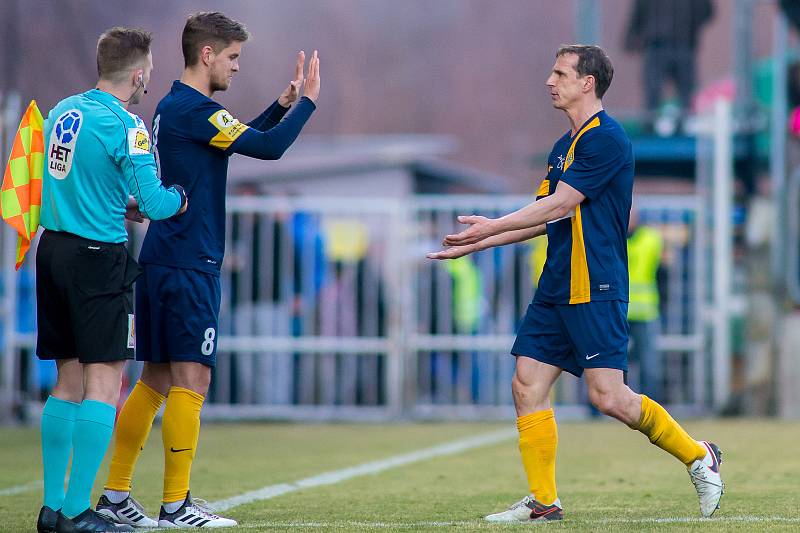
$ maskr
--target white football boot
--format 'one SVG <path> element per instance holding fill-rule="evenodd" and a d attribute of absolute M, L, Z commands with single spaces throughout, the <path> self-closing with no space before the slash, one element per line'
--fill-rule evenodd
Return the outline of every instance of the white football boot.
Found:
<path fill-rule="evenodd" d="M 180 508 L 172 513 L 167 513 L 162 505 L 159 517 L 158 527 L 163 528 L 215 528 L 232 527 L 238 525 L 236 521 L 231 519 L 225 518 L 214 514 L 205 501 L 199 499 L 193 500 L 187 491 L 187 496 Z"/>
<path fill-rule="evenodd" d="M 563 520 L 563 511 L 560 500 L 556 499 L 554 503 L 550 505 L 545 505 L 535 500 L 532 494 L 525 497 L 510 507 L 508 510 L 486 516 L 485 520 L 490 522 L 523 523 L 534 521 L 540 521 Z"/>
<path fill-rule="evenodd" d="M 718 507 L 723 493 L 724 485 L 720 473 L 720 465 L 722 461 L 722 452 L 715 444 L 705 441 L 699 442 L 707 451 L 705 457 L 701 460 L 696 460 L 688 469 L 689 476 L 696 489 L 698 495 L 701 513 L 702 517 L 711 517 Z"/>
<path fill-rule="evenodd" d="M 136 528 L 154 528 L 158 527 L 158 522 L 147 516 L 141 504 L 129 495 L 126 499 L 119 503 L 112 503 L 106 495 L 102 495 L 99 500 L 95 509 L 97 513 L 104 515 L 117 523 L 130 525 Z"/>

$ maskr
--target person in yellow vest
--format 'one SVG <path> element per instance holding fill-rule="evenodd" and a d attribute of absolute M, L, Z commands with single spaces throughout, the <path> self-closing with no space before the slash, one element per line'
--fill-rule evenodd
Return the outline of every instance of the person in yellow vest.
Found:
<path fill-rule="evenodd" d="M 638 214 L 634 208 L 631 213 L 627 242 L 630 290 L 629 294 L 628 321 L 630 328 L 629 361 L 639 363 L 639 383 L 642 393 L 659 402 L 664 401 L 661 357 L 655 343 L 659 330 L 659 306 L 660 300 L 657 279 L 657 274 L 661 261 L 663 246 L 663 239 L 658 229 L 638 223 Z"/>

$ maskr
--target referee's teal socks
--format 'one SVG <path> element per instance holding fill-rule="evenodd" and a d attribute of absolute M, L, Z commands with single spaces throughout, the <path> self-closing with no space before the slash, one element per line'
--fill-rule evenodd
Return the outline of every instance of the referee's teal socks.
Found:
<path fill-rule="evenodd" d="M 47 506 L 54 510 L 62 508 L 64 497 L 64 484 L 66 472 L 72 450 L 73 432 L 76 417 L 80 404 L 49 396 L 43 408 L 41 422 L 41 440 L 44 486 L 44 498 L 43 505 Z"/>
<path fill-rule="evenodd" d="M 74 427 L 72 444 L 73 454 L 71 473 L 62 509 L 62 513 L 71 519 L 90 507 L 91 490 L 98 470 L 101 464 L 111 439 L 116 412 L 115 406 L 99 401 L 86 399 L 81 404 L 76 416 Z"/>

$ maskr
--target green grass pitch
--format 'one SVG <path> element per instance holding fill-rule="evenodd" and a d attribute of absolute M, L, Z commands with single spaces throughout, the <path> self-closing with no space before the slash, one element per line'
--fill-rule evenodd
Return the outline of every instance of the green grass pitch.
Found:
<path fill-rule="evenodd" d="M 695 436 L 716 441 L 724 451 L 722 471 L 726 486 L 721 508 L 711 520 L 700 519 L 696 495 L 683 466 L 653 446 L 642 435 L 616 422 L 566 422 L 559 425 L 558 477 L 560 497 L 565 509 L 564 522 L 505 526 L 484 523 L 481 516 L 503 509 L 526 494 L 526 485 L 514 437 L 493 444 L 316 487 L 299 489 L 276 497 L 235 507 L 224 513 L 240 521 L 239 531 L 487 531 L 535 528 L 582 531 L 800 531 L 800 456 L 797 452 L 800 423 L 752 420 L 693 421 L 686 428 Z M 285 483 L 503 429 L 514 430 L 512 423 L 359 425 L 347 424 L 205 424 L 192 476 L 192 495 L 213 502 L 267 486 Z M 0 531 L 32 531 L 41 500 L 38 434 L 35 428 L 0 428 Z M 134 494 L 152 514 L 157 514 L 161 491 L 162 463 L 159 426 L 155 426 L 134 478 Z M 95 502 L 107 471 L 107 464 L 102 467 L 93 497 Z"/>

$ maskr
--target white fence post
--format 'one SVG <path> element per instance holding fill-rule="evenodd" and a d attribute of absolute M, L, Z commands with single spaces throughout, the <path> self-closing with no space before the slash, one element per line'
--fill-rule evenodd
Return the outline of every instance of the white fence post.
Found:
<path fill-rule="evenodd" d="M 712 189 L 713 217 L 713 334 L 712 374 L 713 384 L 713 409 L 718 410 L 723 408 L 730 394 L 731 366 L 730 309 L 731 301 L 733 256 L 732 252 L 733 144 L 733 130 L 731 105 L 728 101 L 721 99 L 715 102 L 713 113 L 713 174 Z"/>
<path fill-rule="evenodd" d="M 10 422 L 13 418 L 17 397 L 15 383 L 17 372 L 16 305 L 16 292 L 17 282 L 15 269 L 16 249 L 16 235 L 7 225 L 3 224 L 0 233 L 0 258 L 2 262 L 0 269 L 2 276 L 2 293 L 0 313 L 3 333 L 2 350 L 2 380 L 0 384 L 0 421 Z M 12 92 L 5 95 L 0 110 L 0 163 L 4 169 L 10 150 L 10 146 L 16 131 L 16 124 L 20 117 L 20 99 L 18 94 Z"/>
<path fill-rule="evenodd" d="M 389 231 L 389 244 L 385 266 L 389 291 L 389 298 L 394 300 L 394 304 L 388 306 L 389 319 L 388 324 L 389 349 L 387 354 L 386 377 L 386 402 L 392 417 L 399 417 L 405 412 L 407 399 L 406 366 L 410 355 L 408 351 L 408 307 L 410 303 L 408 296 L 410 280 L 408 274 L 409 267 L 407 253 L 411 230 L 409 226 L 409 212 L 410 206 L 408 202 L 397 202 L 388 218 L 390 222 Z"/>

